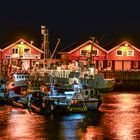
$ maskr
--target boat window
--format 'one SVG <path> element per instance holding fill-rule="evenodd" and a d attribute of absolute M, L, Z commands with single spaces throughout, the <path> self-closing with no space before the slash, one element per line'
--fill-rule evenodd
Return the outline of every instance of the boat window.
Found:
<path fill-rule="evenodd" d="M 88 95 L 88 90 L 86 90 L 85 93 L 85 95 Z"/>
<path fill-rule="evenodd" d="M 94 91 L 92 89 L 90 92 L 90 97 L 94 97 Z"/>
<path fill-rule="evenodd" d="M 15 84 L 13 83 L 10 85 L 15 86 Z"/>
<path fill-rule="evenodd" d="M 65 71 L 63 71 L 63 77 L 65 77 Z"/>

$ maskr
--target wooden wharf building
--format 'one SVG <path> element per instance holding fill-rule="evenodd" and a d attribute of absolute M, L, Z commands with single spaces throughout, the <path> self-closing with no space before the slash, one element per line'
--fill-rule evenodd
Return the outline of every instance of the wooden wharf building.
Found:
<path fill-rule="evenodd" d="M 117 80 L 115 81 L 121 84 L 116 84 L 115 89 L 116 90 L 140 90 L 140 49 L 127 41 L 124 41 L 119 44 L 115 46 L 109 50 L 105 50 L 104 48 L 99 45 L 95 43 L 93 45 L 93 50 L 92 59 L 94 64 L 96 68 L 104 74 L 105 78 L 114 78 Z M 89 55 L 91 48 L 93 42 L 90 40 L 87 41 L 78 45 L 76 44 L 73 48 L 75 49 L 69 50 L 69 49 L 65 51 L 61 52 L 61 58 L 62 60 L 67 62 L 76 60 L 80 62 L 81 64 L 81 66 L 88 64 Z"/>
<path fill-rule="evenodd" d="M 74 63 L 78 62 L 78 64 L 81 68 L 86 67 L 89 65 L 91 50 L 92 52 L 92 62 L 97 70 L 98 70 L 105 74 L 103 75 L 107 78 L 111 78 L 115 77 L 117 81 L 122 81 L 122 84 L 118 85 L 117 86 L 118 89 L 128 90 L 128 88 L 132 90 L 139 90 L 140 84 L 140 49 L 136 46 L 133 45 L 127 41 L 124 41 L 114 46 L 109 50 L 107 50 L 103 47 L 89 39 L 89 40 L 83 42 L 79 42 L 74 44 L 70 47 L 62 50 L 63 51 L 59 51 L 60 59 L 55 59 L 51 60 L 52 63 L 56 64 L 59 63 L 63 64 Z M 28 71 L 32 71 L 35 65 L 36 67 L 34 68 L 39 68 L 43 66 L 43 65 L 47 66 L 50 61 L 50 60 L 45 60 L 41 57 L 44 52 L 40 49 L 32 44 L 28 42 L 23 39 L 19 39 L 19 40 L 3 48 L 0 47 L 0 73 L 3 74 L 3 72 L 7 69 L 9 65 L 15 66 L 20 63 L 18 62 L 22 61 L 24 68 Z"/>

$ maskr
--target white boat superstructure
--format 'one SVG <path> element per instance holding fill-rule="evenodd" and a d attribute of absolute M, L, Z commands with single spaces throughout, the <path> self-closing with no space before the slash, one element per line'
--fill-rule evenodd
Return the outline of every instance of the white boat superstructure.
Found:
<path fill-rule="evenodd" d="M 114 87 L 115 83 L 115 78 L 106 79 L 102 73 L 96 73 L 98 72 L 94 73 L 93 71 L 95 70 L 92 70 L 92 72 L 82 71 L 64 70 L 59 70 L 55 69 L 57 70 L 50 70 L 46 71 L 47 75 L 52 76 L 55 80 L 57 83 L 57 79 L 67 79 L 68 83 L 68 84 L 72 85 L 75 80 L 81 83 L 81 84 L 85 84 L 89 85 L 94 88 L 99 89 L 103 91 L 112 91 Z"/>
<path fill-rule="evenodd" d="M 27 81 L 29 80 L 30 76 L 30 74 L 28 73 L 15 73 L 12 75 L 12 79 L 8 81 L 7 80 L 6 89 L 9 90 L 13 90 L 17 93 L 20 94 L 21 90 L 21 88 L 27 86 Z"/>
<path fill-rule="evenodd" d="M 30 74 L 28 73 L 14 73 L 13 76 L 13 81 L 15 82 L 28 80 L 30 76 Z"/>
<path fill-rule="evenodd" d="M 75 78 L 82 84 L 87 84 L 94 88 L 101 89 L 99 90 L 106 91 L 112 91 L 114 87 L 115 81 L 115 79 L 113 78 L 109 79 L 105 79 L 103 74 L 99 72 L 98 71 L 96 68 L 92 67 L 87 68 L 83 66 L 83 67 L 78 65 L 78 62 L 74 62 L 72 63 L 67 64 L 69 65 L 62 64 L 59 66 L 54 66 L 54 68 L 52 69 L 49 68 L 49 69 L 46 68 L 38 69 L 38 73 L 45 76 L 52 77 L 56 82 L 56 84 L 58 79 L 60 80 L 64 79 L 68 81 L 68 84 L 72 84 L 74 82 Z M 62 84 L 62 81 L 61 82 Z"/>

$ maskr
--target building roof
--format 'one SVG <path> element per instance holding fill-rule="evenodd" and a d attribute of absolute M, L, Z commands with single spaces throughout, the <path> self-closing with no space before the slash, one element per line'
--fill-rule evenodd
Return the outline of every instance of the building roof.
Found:
<path fill-rule="evenodd" d="M 140 52 L 140 49 L 136 47 L 127 41 L 124 41 L 119 44 L 115 46 L 111 49 L 108 51 L 108 53 L 116 49 L 122 45 L 127 44 L 139 52 Z"/>
<path fill-rule="evenodd" d="M 73 42 L 72 44 L 63 49 L 62 48 L 60 52 L 66 52 L 71 53 L 76 50 L 87 44 L 91 44 L 92 43 L 91 39 L 87 38 L 89 39 L 84 39 Z M 94 44 L 96 46 L 102 50 L 106 52 L 106 50 L 102 47 L 100 46 L 98 41 L 95 39 Z"/>
<path fill-rule="evenodd" d="M 40 49 L 39 49 L 30 43 L 26 41 L 23 39 L 19 39 L 19 40 L 9 45 L 2 49 L 2 51 L 4 51 L 17 44 L 22 42 L 35 49 L 42 53 L 44 52 Z"/>

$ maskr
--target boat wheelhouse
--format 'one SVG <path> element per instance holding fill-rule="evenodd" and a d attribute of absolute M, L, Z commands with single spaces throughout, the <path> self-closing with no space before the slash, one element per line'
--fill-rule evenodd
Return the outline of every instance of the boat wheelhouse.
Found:
<path fill-rule="evenodd" d="M 13 76 L 13 81 L 17 82 L 20 81 L 24 81 L 29 79 L 30 75 L 29 73 L 14 73 Z"/>

